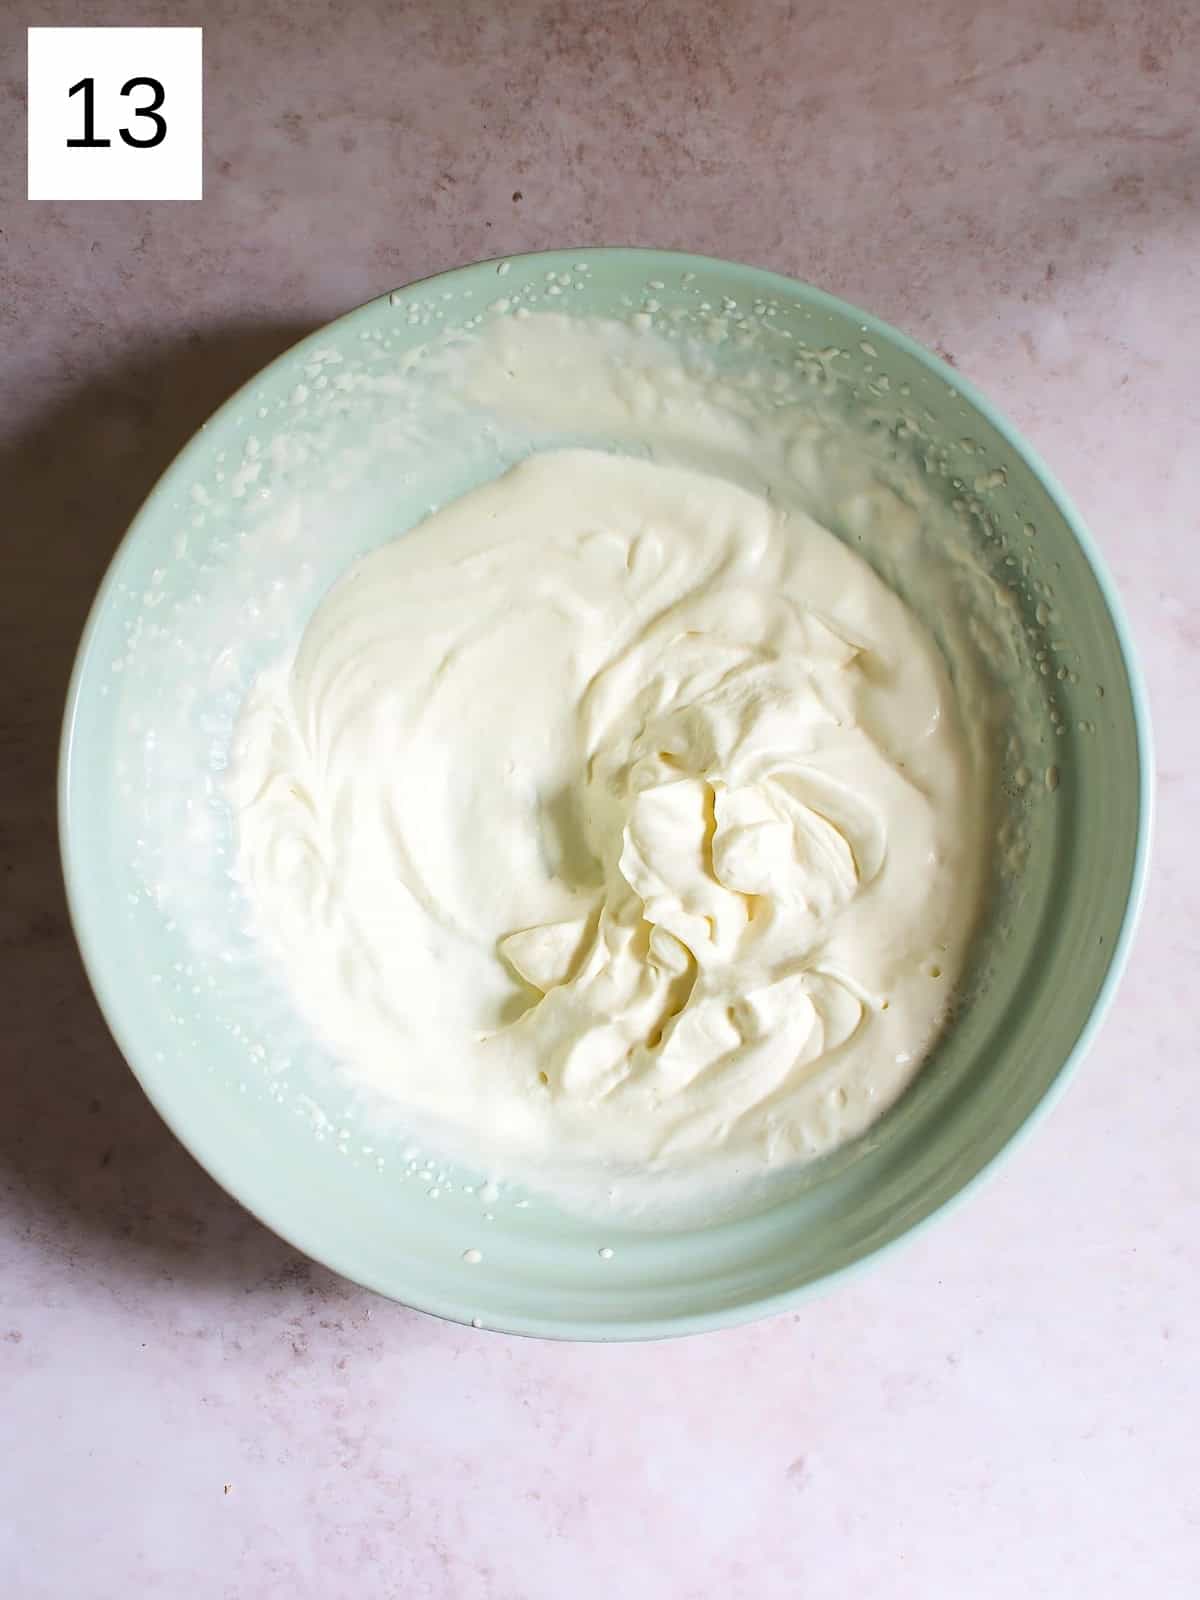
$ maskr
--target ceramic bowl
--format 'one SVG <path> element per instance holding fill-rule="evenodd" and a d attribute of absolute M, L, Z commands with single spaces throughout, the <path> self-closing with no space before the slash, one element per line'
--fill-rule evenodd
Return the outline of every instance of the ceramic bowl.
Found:
<path fill-rule="evenodd" d="M 375 300 L 304 340 L 237 393 L 190 442 L 148 497 L 111 565 L 86 626 L 69 692 L 60 765 L 60 838 L 72 917 L 92 984 L 118 1044 L 167 1124 L 222 1185 L 278 1234 L 347 1277 L 423 1310 L 488 1329 L 565 1338 L 625 1339 L 695 1332 L 782 1310 L 815 1285 L 875 1255 L 967 1192 L 1055 1097 L 1092 1038 L 1119 978 L 1144 878 L 1149 835 L 1151 758 L 1144 693 L 1118 600 L 1095 545 L 1053 475 L 987 401 L 927 351 L 876 319 L 808 286 L 741 265 L 663 252 L 602 248 L 477 263 Z M 874 411 L 918 416 L 945 494 L 975 493 L 985 557 L 1010 581 L 1055 706 L 1054 746 L 1034 780 L 1054 787 L 1052 802 L 1037 807 L 1026 891 L 985 990 L 948 1032 L 914 1086 L 869 1138 L 816 1169 L 796 1193 L 719 1226 L 661 1229 L 581 1219 L 513 1188 L 497 1192 L 410 1149 L 403 1135 L 362 1125 L 329 1085 L 288 1008 L 235 949 L 228 875 L 229 825 L 219 783 L 233 714 L 256 665 L 294 638 L 324 589 L 357 556 L 502 466 L 449 432 L 432 446 L 389 424 L 390 385 L 354 379 L 394 371 L 405 352 L 438 333 L 520 305 L 627 319 L 652 291 L 656 309 L 770 305 L 777 325 L 814 348 L 836 349 L 848 394 L 871 393 Z M 213 894 L 173 893 L 211 863 Z"/>

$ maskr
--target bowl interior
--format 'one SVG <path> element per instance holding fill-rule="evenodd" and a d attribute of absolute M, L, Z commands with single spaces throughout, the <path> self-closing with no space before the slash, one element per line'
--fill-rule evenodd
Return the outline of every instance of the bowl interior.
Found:
<path fill-rule="evenodd" d="M 1146 713 L 1114 596 L 1087 536 L 1044 468 L 958 376 L 888 327 L 810 288 L 746 267 L 648 250 L 594 250 L 480 263 L 374 301 L 298 345 L 233 398 L 175 461 L 138 516 L 101 589 L 80 650 L 66 715 L 60 797 L 64 860 L 73 916 L 91 979 L 118 1042 L 162 1115 L 216 1178 L 281 1235 L 348 1276 L 419 1307 L 484 1327 L 568 1337 L 627 1338 L 697 1330 L 780 1308 L 804 1288 L 895 1240 L 974 1180 L 1046 1099 L 1094 1026 L 1128 938 L 1144 865 L 1147 825 Z M 325 588 L 352 560 L 506 464 L 496 440 L 465 441 L 398 403 L 394 376 L 406 353 L 438 334 L 520 306 L 626 319 L 652 295 L 655 312 L 734 302 L 762 310 L 809 348 L 836 352 L 840 384 L 889 430 L 915 417 L 938 494 L 966 497 L 984 558 L 1010 587 L 1056 719 L 1032 779 L 1045 801 L 1032 807 L 1025 892 L 990 960 L 990 978 L 910 1092 L 869 1138 L 821 1167 L 814 1180 L 751 1215 L 703 1228 L 657 1231 L 584 1221 L 510 1187 L 497 1195 L 373 1124 L 330 1084 L 297 1022 L 220 911 L 231 898 L 184 893 L 199 861 L 218 884 L 226 875 L 230 831 L 219 782 L 233 716 L 252 672 L 294 638 Z"/>

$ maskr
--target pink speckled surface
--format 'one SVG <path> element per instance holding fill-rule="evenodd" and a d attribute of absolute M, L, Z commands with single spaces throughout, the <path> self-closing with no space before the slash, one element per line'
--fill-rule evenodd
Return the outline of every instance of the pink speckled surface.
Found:
<path fill-rule="evenodd" d="M 15 1599 L 393 1597 L 397 1600 L 726 1600 L 927 1600 L 1200 1593 L 1198 1109 L 1193 995 L 1200 952 L 1200 528 L 1197 517 L 1200 10 L 1182 0 L 912 0 L 912 4 L 531 0 L 362 4 L 29 4 L 0 21 L 0 477 L 5 505 L 0 676 L 0 1588 Z M 105 1034 L 73 953 L 57 878 L 51 795 L 56 725 L 73 645 L 94 585 L 129 516 L 160 467 L 221 397 L 297 334 L 393 284 L 483 254 L 598 241 L 661 244 L 742 258 L 818 281 L 935 345 L 998 401 L 1058 469 L 1093 526 L 1130 606 L 1154 696 L 1161 769 L 1157 865 L 1139 943 L 1113 1015 L 1082 1076 L 1045 1129 L 976 1201 L 871 1274 L 770 1324 L 660 1347 L 558 1347 L 459 1331 L 367 1295 L 298 1258 L 221 1194 L 160 1127 Z M 197 205 L 36 204 L 24 201 L 24 25 L 172 21 L 206 24 L 206 199 Z"/>

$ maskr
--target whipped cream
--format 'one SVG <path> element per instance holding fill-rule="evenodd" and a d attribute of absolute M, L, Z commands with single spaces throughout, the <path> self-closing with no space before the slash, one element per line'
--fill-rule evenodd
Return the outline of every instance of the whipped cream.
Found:
<path fill-rule="evenodd" d="M 861 557 L 794 504 L 690 466 L 567 447 L 535 454 L 356 563 L 316 608 L 293 658 L 262 675 L 246 700 L 234 738 L 228 790 L 237 823 L 237 878 L 297 1007 L 348 1072 L 452 1156 L 533 1184 L 617 1187 L 625 1175 L 678 1177 L 704 1185 L 753 1177 L 829 1150 L 867 1128 L 908 1085 L 943 1024 L 976 919 L 987 871 L 989 775 L 979 739 L 969 738 L 942 655 L 922 623 Z"/>

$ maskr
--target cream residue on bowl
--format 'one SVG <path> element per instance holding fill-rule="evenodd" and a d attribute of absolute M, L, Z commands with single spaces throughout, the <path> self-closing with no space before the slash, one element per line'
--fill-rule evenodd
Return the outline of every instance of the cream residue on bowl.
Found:
<path fill-rule="evenodd" d="M 663 340 L 629 328 L 542 316 L 496 319 L 476 338 L 423 351 L 411 366 L 439 376 L 498 429 L 555 426 L 564 437 L 356 563 L 318 606 L 294 654 L 260 676 L 237 722 L 228 788 L 237 823 L 237 868 L 254 924 L 301 1013 L 347 1071 L 448 1154 L 588 1202 L 670 1181 L 683 1192 L 737 1183 L 830 1150 L 868 1127 L 909 1084 L 946 1019 L 993 865 L 999 782 L 995 734 L 1004 710 L 988 667 L 1004 645 L 1004 601 L 983 575 L 928 537 L 930 506 L 900 492 L 828 417 L 688 367 Z M 875 568 L 920 588 L 943 618 L 936 639 Z M 840 539 L 812 517 L 813 509 L 840 523 Z"/>

